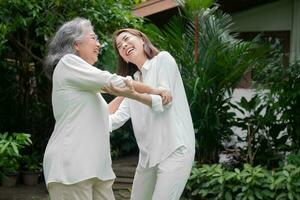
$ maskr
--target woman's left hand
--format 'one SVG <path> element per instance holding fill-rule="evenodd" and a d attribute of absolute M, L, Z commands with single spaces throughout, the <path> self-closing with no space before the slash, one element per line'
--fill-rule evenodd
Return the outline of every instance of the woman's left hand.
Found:
<path fill-rule="evenodd" d="M 172 100 L 172 96 L 170 91 L 169 90 L 158 88 L 154 88 L 156 89 L 153 89 L 152 93 L 158 95 L 160 95 L 161 96 L 163 105 L 165 105 L 171 102 Z"/>
<path fill-rule="evenodd" d="M 168 90 L 161 90 L 160 97 L 161 95 L 163 105 L 165 105 L 171 102 L 172 100 L 172 96 L 170 91 Z"/>

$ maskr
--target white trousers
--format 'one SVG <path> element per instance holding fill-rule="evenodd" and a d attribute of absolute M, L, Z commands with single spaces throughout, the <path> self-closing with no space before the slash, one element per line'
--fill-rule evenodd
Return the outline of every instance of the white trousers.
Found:
<path fill-rule="evenodd" d="M 80 182 L 78 183 L 68 185 L 60 183 L 49 183 L 48 188 L 50 199 L 51 200 L 115 200 L 112 188 L 112 183 L 113 185 L 114 180 L 111 180 L 103 181 L 97 178 L 91 178 L 93 179 L 88 179 Z"/>
<path fill-rule="evenodd" d="M 194 157 L 185 147 L 180 147 L 167 158 L 155 166 L 150 168 L 145 168 L 138 164 L 134 178 L 133 186 L 132 191 L 131 200 L 179 200 L 182 193 L 184 189 L 192 168 Z"/>

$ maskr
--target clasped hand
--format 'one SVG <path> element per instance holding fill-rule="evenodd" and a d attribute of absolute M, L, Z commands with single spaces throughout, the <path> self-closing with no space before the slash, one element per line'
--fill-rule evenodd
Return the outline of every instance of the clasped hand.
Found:
<path fill-rule="evenodd" d="M 117 87 L 110 84 L 110 87 L 107 87 L 103 89 L 106 92 L 116 96 L 121 96 L 134 99 L 139 94 L 135 89 L 132 83 L 132 80 L 124 80 L 125 84 L 125 87 Z M 172 97 L 170 91 L 164 89 L 160 89 L 156 88 L 152 90 L 151 93 L 152 94 L 160 95 L 161 96 L 163 105 L 165 105 L 171 102 L 172 101 Z"/>

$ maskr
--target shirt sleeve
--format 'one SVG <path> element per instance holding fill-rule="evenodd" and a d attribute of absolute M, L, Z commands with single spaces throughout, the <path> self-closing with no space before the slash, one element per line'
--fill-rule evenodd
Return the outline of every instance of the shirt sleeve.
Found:
<path fill-rule="evenodd" d="M 161 51 L 157 57 L 157 61 L 158 75 L 157 73 L 158 87 L 160 89 L 165 89 L 170 91 L 171 95 L 175 94 L 174 90 L 176 82 L 176 77 L 177 79 L 179 71 L 175 60 L 168 52 L 164 51 Z M 158 112 L 162 112 L 166 109 L 169 109 L 172 105 L 172 101 L 166 105 L 164 105 L 163 106 L 161 97 L 159 95 L 159 98 L 157 97 L 152 98 L 152 108 L 153 110 Z"/>
<path fill-rule="evenodd" d="M 173 95 L 175 91 L 174 90 L 177 78 L 179 74 L 179 70 L 177 64 L 175 60 L 168 52 L 164 51 L 161 51 L 158 56 L 157 61 L 158 75 L 157 73 L 158 81 L 158 85 L 161 89 L 162 88 L 169 90 L 171 93 Z"/>
<path fill-rule="evenodd" d="M 162 98 L 158 95 L 156 95 L 150 94 L 152 103 L 152 106 L 151 107 L 154 112 L 162 112 L 164 111 L 162 102 Z"/>
<path fill-rule="evenodd" d="M 124 125 L 126 121 L 128 121 L 129 120 L 131 116 L 130 113 L 130 109 L 129 102 L 127 98 L 124 98 L 116 112 L 113 114 L 109 115 L 110 125 L 110 127 L 111 131 L 115 130 Z"/>
<path fill-rule="evenodd" d="M 118 87 L 125 87 L 124 81 L 125 77 L 119 76 L 115 74 L 111 74 L 111 73 L 107 71 L 101 70 L 89 64 L 78 56 L 71 54 L 66 54 L 61 60 L 62 65 L 66 71 L 65 78 L 66 76 L 66 81 L 68 86 L 82 90 L 99 91 L 101 88 L 109 86 L 111 84 Z"/>

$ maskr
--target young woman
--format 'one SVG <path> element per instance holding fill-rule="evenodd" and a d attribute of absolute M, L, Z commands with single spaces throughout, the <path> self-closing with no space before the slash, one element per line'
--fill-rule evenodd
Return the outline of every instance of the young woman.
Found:
<path fill-rule="evenodd" d="M 96 68 L 92 66 L 97 61 L 100 48 L 100 44 L 97 39 L 90 21 L 82 18 L 76 18 L 63 24 L 55 34 L 49 45 L 48 52 L 45 62 L 46 66 L 54 72 L 51 74 L 53 87 L 52 94 L 52 104 L 54 116 L 56 121 L 54 130 L 50 138 L 45 151 L 43 164 L 45 180 L 47 185 L 51 200 L 113 200 L 114 196 L 112 190 L 112 185 L 115 177 L 111 165 L 109 134 L 109 121 L 107 104 L 101 95 L 99 91 L 104 88 L 112 85 L 120 87 L 125 87 L 125 78 Z M 146 94 L 127 94 L 120 92 L 120 94 L 140 101 L 146 103 L 151 106 L 152 99 Z M 161 92 L 148 87 L 140 85 L 136 85 L 141 91 L 146 92 L 160 93 Z"/>
<path fill-rule="evenodd" d="M 123 125 L 127 120 L 131 118 L 135 136 L 139 149 L 139 160 L 134 179 L 131 200 L 175 200 L 179 199 L 183 191 L 191 170 L 194 158 L 195 150 L 195 141 L 193 125 L 183 84 L 178 67 L 173 57 L 166 51 L 160 51 L 155 47 L 152 44 L 145 34 L 135 29 L 123 29 L 115 32 L 114 37 L 116 50 L 118 54 L 119 60 L 118 73 L 123 76 L 133 75 L 134 79 L 154 87 L 164 88 L 170 91 L 173 99 L 172 102 L 164 106 L 160 96 L 153 97 L 152 108 L 145 106 L 145 105 L 127 98 L 123 99 L 117 98 L 109 105 L 111 114 L 112 129 L 116 129 Z M 112 87 L 110 92 L 117 95 L 124 90 L 120 88 Z M 135 93 L 134 87 L 131 87 L 132 93 Z"/>

